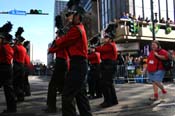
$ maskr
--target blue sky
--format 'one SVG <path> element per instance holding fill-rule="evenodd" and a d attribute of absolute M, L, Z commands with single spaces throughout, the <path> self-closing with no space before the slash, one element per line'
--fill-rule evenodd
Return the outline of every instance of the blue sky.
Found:
<path fill-rule="evenodd" d="M 33 58 L 34 60 L 38 60 L 38 59 L 46 64 L 47 60 L 47 55 L 48 43 L 51 42 L 54 37 L 54 32 L 53 28 L 54 24 L 54 0 L 0 0 L 0 12 L 4 11 L 8 11 L 16 9 L 16 10 L 20 10 L 28 12 L 30 12 L 30 9 L 40 9 L 45 13 L 49 13 L 49 15 L 14 15 L 4 14 L 0 14 L 0 26 L 1 26 L 7 22 L 8 21 L 9 21 L 13 24 L 13 28 L 11 32 L 14 38 L 14 35 L 18 27 L 20 26 L 24 28 L 24 31 L 22 35 L 27 40 L 31 41 L 31 42 L 33 45 Z"/>

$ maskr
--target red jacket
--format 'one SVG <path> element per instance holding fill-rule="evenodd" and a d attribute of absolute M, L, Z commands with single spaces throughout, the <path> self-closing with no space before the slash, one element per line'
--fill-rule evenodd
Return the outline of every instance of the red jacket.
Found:
<path fill-rule="evenodd" d="M 62 49 L 58 49 L 57 47 L 50 47 L 49 50 L 50 53 L 56 53 L 56 58 L 62 58 L 66 60 L 69 59 L 68 53 L 67 53 L 66 49 L 60 50 Z"/>
<path fill-rule="evenodd" d="M 87 58 L 88 49 L 88 45 L 87 41 L 86 32 L 84 28 L 83 24 L 79 24 L 79 25 L 72 26 L 69 31 L 68 31 L 66 35 L 63 36 L 56 40 L 56 45 L 59 49 L 63 49 L 67 48 L 69 53 L 70 57 L 73 56 L 82 56 L 86 58 Z"/>
<path fill-rule="evenodd" d="M 27 68 L 31 70 L 33 70 L 33 66 L 31 62 L 30 61 L 30 57 L 27 53 L 26 55 L 25 59 L 25 63 L 24 63 Z"/>
<path fill-rule="evenodd" d="M 164 70 L 164 68 L 162 64 L 161 60 L 156 57 L 155 58 L 154 51 L 151 51 L 148 57 L 147 62 L 147 68 L 148 72 L 154 72 L 158 70 Z M 168 55 L 166 51 L 162 49 L 158 52 L 158 54 L 166 56 L 164 57 L 167 58 L 168 58 Z"/>
<path fill-rule="evenodd" d="M 14 52 L 11 46 L 9 45 L 11 44 L 4 44 L 0 46 L 0 63 L 11 64 L 12 64 L 12 63 Z"/>
<path fill-rule="evenodd" d="M 90 64 L 100 64 L 101 60 L 100 57 L 100 53 L 96 52 L 91 52 L 93 53 L 88 54 L 88 59 L 90 62 Z"/>
<path fill-rule="evenodd" d="M 103 60 L 111 60 L 116 61 L 117 59 L 117 51 L 118 53 L 117 48 L 115 42 L 110 42 L 112 43 L 107 43 L 102 46 L 98 46 L 95 50 L 98 52 L 100 52 L 101 58 Z"/>
<path fill-rule="evenodd" d="M 68 70 L 70 69 L 70 65 L 69 56 L 67 50 L 65 49 L 62 50 L 57 48 L 58 47 L 50 47 L 49 50 L 50 53 L 56 53 L 56 58 L 62 58 L 66 60 L 67 64 Z"/>
<path fill-rule="evenodd" d="M 14 61 L 16 61 L 16 62 L 24 64 L 25 62 L 25 58 L 27 53 L 25 48 L 22 44 L 18 44 L 13 47 L 14 53 Z"/>

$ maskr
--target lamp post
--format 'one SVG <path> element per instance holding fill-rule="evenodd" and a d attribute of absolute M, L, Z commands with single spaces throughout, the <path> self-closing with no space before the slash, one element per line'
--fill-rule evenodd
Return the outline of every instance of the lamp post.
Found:
<path fill-rule="evenodd" d="M 153 0 L 150 0 L 151 6 L 151 17 L 152 21 L 151 19 L 152 23 L 152 29 L 153 27 L 152 32 L 153 40 L 155 40 L 155 27 L 154 14 L 153 4 Z"/>
<path fill-rule="evenodd" d="M 157 23 L 158 22 L 157 17 L 157 13 L 153 13 L 155 14 L 155 22 Z"/>
<path fill-rule="evenodd" d="M 100 12 L 99 9 L 100 11 L 99 6 L 99 0 L 97 0 L 97 10 L 98 22 L 98 32 L 100 32 Z"/>

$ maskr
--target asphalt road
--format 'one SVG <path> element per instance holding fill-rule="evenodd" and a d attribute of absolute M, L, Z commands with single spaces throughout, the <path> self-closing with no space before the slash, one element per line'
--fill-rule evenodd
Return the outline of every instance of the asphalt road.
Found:
<path fill-rule="evenodd" d="M 175 95 L 174 93 L 175 87 L 174 83 L 165 83 L 165 87 L 167 88 L 168 92 L 169 93 L 165 96 L 160 95 L 161 99 L 159 101 L 153 102 L 148 100 L 148 99 L 152 94 L 152 85 L 150 84 L 134 83 L 130 84 L 126 83 L 127 84 L 119 84 L 115 85 L 116 89 L 117 97 L 118 95 L 119 104 L 112 107 L 106 108 L 100 108 L 99 105 L 103 100 L 103 98 L 96 99 L 90 100 L 91 107 L 93 115 L 96 116 L 175 116 Z M 61 116 L 61 98 L 59 95 L 57 98 L 57 104 L 58 112 L 54 114 L 50 114 L 43 112 L 42 108 L 43 109 L 46 108 L 46 102 L 47 90 L 48 84 L 50 77 L 42 76 L 41 77 L 35 76 L 30 76 L 30 82 L 32 94 L 30 97 L 26 97 L 24 102 L 22 103 L 17 104 L 18 108 L 18 112 L 17 113 L 9 114 L 0 114 L 0 116 Z M 5 107 L 5 101 L 2 89 L 1 87 L 0 92 L 0 112 L 2 112 Z"/>

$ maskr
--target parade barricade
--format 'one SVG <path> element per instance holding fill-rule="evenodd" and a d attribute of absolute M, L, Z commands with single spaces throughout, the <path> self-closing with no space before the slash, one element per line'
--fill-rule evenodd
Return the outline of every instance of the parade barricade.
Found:
<path fill-rule="evenodd" d="M 127 77 L 126 73 L 126 69 L 125 65 L 117 65 L 115 77 L 114 82 L 117 84 L 124 84 L 126 81 L 126 75 Z"/>
<path fill-rule="evenodd" d="M 136 67 L 133 65 L 129 66 L 127 66 L 127 79 L 128 83 L 135 83 L 136 82 L 135 77 L 135 71 Z"/>
<path fill-rule="evenodd" d="M 116 74 L 116 78 L 115 76 L 114 82 L 117 84 L 132 83 L 147 83 L 149 81 L 147 75 L 148 74 L 142 74 L 141 68 L 137 66 L 137 67 L 134 65 L 126 65 L 128 66 L 124 65 L 117 65 Z"/>

